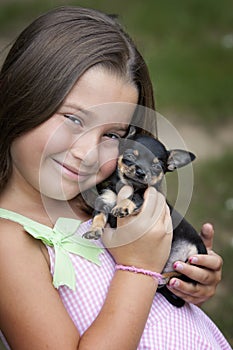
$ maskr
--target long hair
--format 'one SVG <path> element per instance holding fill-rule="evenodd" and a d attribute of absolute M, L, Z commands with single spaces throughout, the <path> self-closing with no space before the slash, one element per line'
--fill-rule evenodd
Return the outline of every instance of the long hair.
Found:
<path fill-rule="evenodd" d="M 10 151 L 11 145 L 16 137 L 33 129 L 51 117 L 58 109 L 66 96 L 83 73 L 95 65 L 100 65 L 127 78 L 137 87 L 139 94 L 138 104 L 154 110 L 153 91 L 146 64 L 131 39 L 122 28 L 114 16 L 110 16 L 95 10 L 76 7 L 62 7 L 50 11 L 40 16 L 21 33 L 10 50 L 0 72 L 0 193 L 10 177 L 12 170 Z"/>

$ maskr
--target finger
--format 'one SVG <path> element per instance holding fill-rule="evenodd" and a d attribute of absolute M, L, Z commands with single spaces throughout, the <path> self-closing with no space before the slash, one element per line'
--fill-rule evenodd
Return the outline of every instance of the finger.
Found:
<path fill-rule="evenodd" d="M 211 250 L 208 255 L 204 255 L 198 254 L 200 255 L 190 257 L 189 259 L 189 263 L 192 265 L 197 265 L 201 267 L 203 267 L 210 270 L 217 271 L 221 270 L 221 269 L 223 265 L 223 259 L 213 251 Z"/>
<path fill-rule="evenodd" d="M 172 221 L 170 213 L 170 210 L 167 204 L 166 207 L 165 214 L 164 225 L 165 229 L 168 234 L 172 234 L 173 232 L 173 228 Z"/>
<path fill-rule="evenodd" d="M 161 195 L 156 189 L 152 187 L 148 187 L 144 194 L 144 202 L 142 206 L 142 214 L 147 213 L 145 214 L 149 216 L 147 217 L 151 217 L 153 216 L 155 211 L 158 207 L 162 208 L 162 204 Z"/>
<path fill-rule="evenodd" d="M 191 303 L 198 305 L 202 303 L 207 299 L 213 296 L 214 294 L 214 289 L 212 288 L 208 288 L 207 286 L 203 286 L 199 284 L 196 284 L 185 282 L 181 280 L 174 278 L 172 279 L 171 279 L 168 286 L 167 287 L 172 293 L 186 301 L 186 302 Z"/>
<path fill-rule="evenodd" d="M 167 216 L 168 210 L 168 208 L 164 195 L 159 192 L 157 192 L 157 203 L 155 203 L 154 210 L 154 216 L 161 220 L 163 222 L 164 222 Z"/>
<path fill-rule="evenodd" d="M 176 262 L 173 266 L 175 270 L 176 271 L 181 273 L 193 280 L 196 281 L 201 284 L 206 285 L 210 284 L 214 282 L 216 278 L 215 273 L 216 272 L 202 267 L 194 266 L 187 264 L 183 262 Z"/>
<path fill-rule="evenodd" d="M 117 196 L 117 201 L 119 202 L 123 200 L 124 199 L 128 198 L 132 195 L 133 191 L 133 188 L 130 186 L 126 185 L 122 187 Z"/>
<path fill-rule="evenodd" d="M 214 230 L 212 224 L 208 223 L 207 223 L 202 226 L 201 232 L 200 234 L 207 249 L 212 249 L 213 245 Z"/>
<path fill-rule="evenodd" d="M 137 215 L 128 217 L 118 218 L 117 230 L 115 230 L 108 228 L 105 229 L 102 239 L 105 246 L 109 248 L 116 247 L 128 244 L 138 239 L 144 235 L 148 231 L 152 225 L 151 219 L 153 212 L 153 208 L 157 202 L 157 196 L 158 192 L 153 188 L 149 188 L 147 191 L 147 197 L 143 204 L 141 212 Z M 127 195 L 131 190 L 129 186 L 124 186 L 120 191 L 122 196 Z M 130 233 L 132 234 L 126 234 L 126 232 Z"/>
<path fill-rule="evenodd" d="M 156 226 L 164 229 L 164 221 L 167 214 L 166 215 L 167 205 L 164 196 L 160 193 L 154 188 L 153 187 L 149 187 L 146 191 L 145 196 L 145 200 L 143 204 L 142 209 L 138 216 L 139 217 L 135 219 L 138 220 L 138 224 L 137 228 L 139 228 L 140 226 L 141 234 L 142 235 L 148 232 Z"/>
<path fill-rule="evenodd" d="M 200 289 L 198 284 L 194 285 L 193 283 L 188 283 L 181 280 L 177 278 L 172 278 L 167 286 L 168 289 L 178 296 L 183 296 L 190 295 L 194 296 L 200 292 Z"/>
<path fill-rule="evenodd" d="M 151 215 L 154 219 L 153 224 L 159 220 L 164 224 L 165 229 L 167 233 L 171 234 L 173 230 L 171 217 L 170 212 L 170 210 L 166 202 L 164 195 L 159 192 L 152 187 L 149 187 L 146 192 L 145 195 L 146 200 L 148 200 L 148 205 L 150 212 L 151 210 Z M 156 199 L 155 201 L 155 197 L 152 196 L 156 194 Z M 146 206 L 145 210 L 148 210 Z"/>

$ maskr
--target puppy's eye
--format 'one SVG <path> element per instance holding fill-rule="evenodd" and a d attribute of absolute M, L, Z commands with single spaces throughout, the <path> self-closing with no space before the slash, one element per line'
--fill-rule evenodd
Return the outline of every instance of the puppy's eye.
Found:
<path fill-rule="evenodd" d="M 123 153 L 123 159 L 121 160 L 126 161 L 133 163 L 135 163 L 137 158 L 136 157 L 134 154 L 127 150 Z"/>
<path fill-rule="evenodd" d="M 123 158 L 122 161 L 126 166 L 130 166 L 134 165 L 134 161 L 131 160 L 127 158 Z"/>
<path fill-rule="evenodd" d="M 162 171 L 163 170 L 161 164 L 159 163 L 153 163 L 152 166 L 155 171 Z"/>

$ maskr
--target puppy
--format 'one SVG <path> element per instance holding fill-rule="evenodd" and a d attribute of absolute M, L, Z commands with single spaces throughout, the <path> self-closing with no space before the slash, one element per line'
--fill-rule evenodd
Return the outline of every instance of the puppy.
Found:
<path fill-rule="evenodd" d="M 183 150 L 176 149 L 168 151 L 160 141 L 148 135 L 137 134 L 132 133 L 129 137 L 121 140 L 119 148 L 119 154 L 117 168 L 115 172 L 105 181 L 97 186 L 98 195 L 95 201 L 94 209 L 93 222 L 90 231 L 86 232 L 83 236 L 88 239 L 96 239 L 100 238 L 107 222 L 109 222 L 111 227 L 116 227 L 116 221 L 117 217 L 122 217 L 134 214 L 138 212 L 143 203 L 143 195 L 148 186 L 152 186 L 161 192 L 161 185 L 165 173 L 173 171 L 184 166 L 193 161 L 195 157 L 193 153 Z M 186 277 L 174 271 L 173 266 L 174 262 L 178 260 L 187 262 L 189 257 L 194 254 L 207 254 L 206 248 L 201 238 L 194 228 L 176 211 L 168 204 L 171 212 L 173 228 L 173 237 L 170 255 L 162 274 L 166 282 L 158 290 L 169 302 L 178 307 L 184 306 L 184 301 L 176 296 L 167 289 L 166 284 L 171 278 L 175 276 L 187 281 L 195 283 Z M 128 198 L 117 204 L 117 194 L 124 185 L 132 186 L 133 190 L 133 194 Z"/>

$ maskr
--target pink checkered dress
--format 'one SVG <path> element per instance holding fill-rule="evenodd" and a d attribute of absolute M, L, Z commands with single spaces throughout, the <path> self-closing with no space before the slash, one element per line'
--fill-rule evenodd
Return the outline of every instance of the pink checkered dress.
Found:
<path fill-rule="evenodd" d="M 231 348 L 222 334 L 212 321 L 205 315 L 201 309 L 191 304 L 186 304 L 181 308 L 177 308 L 168 303 L 162 295 L 157 293 L 154 299 L 146 325 L 137 349 L 166 350 L 230 350 Z M 100 256 L 102 266 L 98 266 L 77 255 L 70 254 L 71 259 L 75 270 L 76 278 L 76 290 L 75 292 L 65 286 L 59 287 L 58 290 L 63 303 L 80 334 L 82 335 L 95 319 L 99 313 L 104 303 L 109 286 L 114 273 L 114 262 L 106 248 Z M 51 273 L 53 276 L 54 271 L 55 255 L 53 247 L 47 247 L 49 253 L 51 265 Z M 90 225 L 90 221 L 80 224 L 77 234 L 81 235 L 89 229 Z M 3 336 L 0 331 L 0 335 L 8 350 L 9 348 Z M 101 242 L 96 243 L 102 248 Z"/>
<path fill-rule="evenodd" d="M 176 349 L 181 350 L 229 350 L 231 348 L 221 333 L 215 325 L 204 313 L 200 308 L 190 304 L 186 304 L 181 308 L 177 308 L 168 303 L 162 295 L 158 293 L 155 296 L 145 328 L 137 349 L 166 350 L 172 350 Z M 100 267 L 76 255 L 70 255 L 76 272 L 76 290 L 75 292 L 65 286 L 59 287 L 59 293 L 64 305 L 78 330 L 82 335 L 95 319 L 99 313 L 105 300 L 106 295 L 112 278 L 114 273 L 114 262 L 110 254 L 105 249 L 103 254 L 100 255 L 101 263 Z M 53 275 L 54 267 L 54 249 L 48 246 L 51 264 L 51 272 Z M 80 225 L 78 232 L 81 235 L 89 229 L 90 221 Z M 97 243 L 102 246 L 100 242 Z"/>

